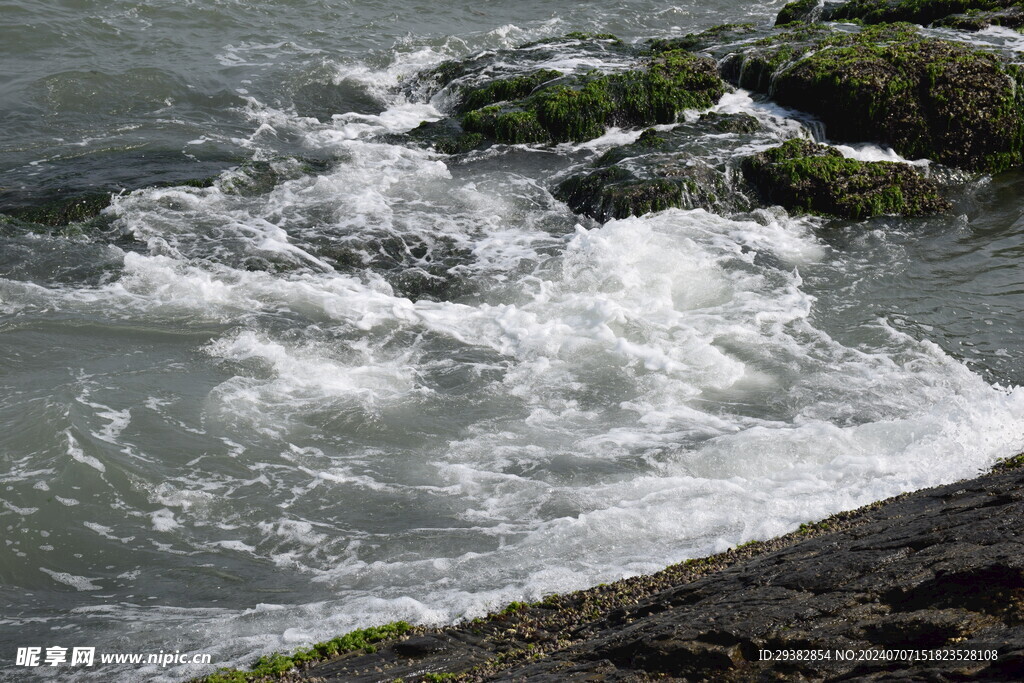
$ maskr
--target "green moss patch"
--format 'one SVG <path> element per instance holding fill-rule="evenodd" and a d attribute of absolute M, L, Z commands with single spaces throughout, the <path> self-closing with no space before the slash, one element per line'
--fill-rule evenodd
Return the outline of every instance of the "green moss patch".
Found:
<path fill-rule="evenodd" d="M 692 33 L 676 38 L 652 40 L 650 44 L 651 51 L 657 53 L 677 50 L 700 51 L 715 45 L 731 42 L 748 36 L 756 31 L 756 26 L 752 23 L 727 23 L 696 33 Z"/>
<path fill-rule="evenodd" d="M 725 93 L 725 84 L 719 79 L 714 61 L 680 50 L 661 54 L 649 60 L 645 68 L 616 74 L 589 74 L 578 77 L 570 83 L 558 83 L 540 88 L 525 98 L 507 101 L 503 106 L 494 104 L 466 112 L 462 118 L 462 128 L 502 143 L 585 141 L 601 136 L 609 126 L 638 126 L 673 122 L 684 109 L 708 109 Z M 550 81 L 550 72 L 524 76 L 518 84 L 500 85 L 496 82 L 490 85 L 502 93 L 524 90 L 529 84 Z"/>
<path fill-rule="evenodd" d="M 1024 3 L 1004 9 L 989 11 L 982 11 L 972 10 L 962 14 L 953 14 L 933 22 L 932 27 L 943 27 L 969 31 L 979 31 L 992 26 L 1000 26 L 1018 29 L 1024 26 Z"/>
<path fill-rule="evenodd" d="M 851 0 L 828 13 L 828 20 L 856 20 L 868 24 L 874 24 L 900 22 L 909 22 L 924 25 L 928 25 L 951 15 L 974 11 L 998 10 L 1023 4 L 1018 0 Z"/>
<path fill-rule="evenodd" d="M 820 0 L 796 0 L 785 5 L 776 17 L 776 25 L 780 26 L 795 23 L 800 23 L 813 21 L 818 9 L 821 4 Z"/>
<path fill-rule="evenodd" d="M 515 77 L 495 80 L 483 86 L 466 89 L 463 94 L 463 100 L 458 110 L 461 114 L 500 102 L 524 98 L 543 84 L 563 76 L 562 72 L 555 70 L 543 69 L 526 75 Z"/>
<path fill-rule="evenodd" d="M 790 210 L 843 218 L 860 219 L 889 214 L 912 216 L 933 213 L 948 209 L 950 205 L 939 195 L 937 187 L 913 168 L 905 164 L 886 162 L 866 162 L 845 158 L 836 149 L 797 139 L 745 159 L 742 166 L 745 177 L 757 188 L 767 202 L 779 204 Z"/>
<path fill-rule="evenodd" d="M 311 663 L 349 652 L 361 651 L 369 653 L 375 651 L 377 644 L 403 636 L 413 631 L 413 627 L 403 620 L 382 626 L 356 630 L 328 641 L 316 644 L 309 648 L 301 649 L 289 656 L 277 653 L 262 657 L 247 671 L 222 669 L 215 673 L 200 679 L 195 679 L 194 683 L 244 683 L 266 679 L 277 679 L 284 673 Z"/>
<path fill-rule="evenodd" d="M 857 34 L 835 33 L 798 49 L 779 39 L 728 59 L 724 72 L 744 87 L 770 94 L 779 103 L 815 114 L 825 122 L 829 137 L 838 140 L 878 140 L 891 146 L 904 157 L 916 158 L 926 157 L 950 166 L 995 173 L 1024 164 L 1024 77 L 1020 68 L 993 54 L 959 43 L 922 37 L 909 23 L 869 27 Z"/>

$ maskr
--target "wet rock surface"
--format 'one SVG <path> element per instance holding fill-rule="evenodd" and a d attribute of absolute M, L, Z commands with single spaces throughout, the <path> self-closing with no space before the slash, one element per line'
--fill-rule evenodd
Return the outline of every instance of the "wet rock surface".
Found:
<path fill-rule="evenodd" d="M 574 212 L 584 214 L 603 222 L 670 208 L 692 209 L 697 208 L 723 213 L 750 209 L 754 202 L 734 181 L 734 164 L 724 158 L 736 147 L 751 142 L 762 127 L 755 118 L 746 114 L 704 114 L 695 122 L 682 124 L 668 131 L 646 130 L 635 142 L 608 150 L 592 164 L 593 169 L 576 174 L 559 183 L 553 191 L 555 197 L 566 202 Z M 708 141 L 708 134 L 717 136 L 716 142 L 722 149 L 716 150 Z"/>
<path fill-rule="evenodd" d="M 1005 10 L 1019 9 L 1023 4 L 1018 0 L 853 0 L 846 3 L 826 3 L 821 14 L 822 19 L 834 21 L 846 21 L 855 20 L 870 24 L 901 22 L 910 22 L 923 25 L 942 24 L 952 16 L 969 16 L 984 13 L 1000 14 Z"/>
<path fill-rule="evenodd" d="M 1024 469 L 1005 469 L 974 479 L 904 495 L 831 518 L 772 541 L 752 543 L 726 553 L 677 565 L 651 576 L 637 577 L 529 605 L 515 603 L 489 618 L 442 629 L 420 630 L 411 638 L 387 644 L 372 654 L 351 654 L 290 675 L 296 679 L 328 681 L 514 680 L 518 681 L 761 680 L 1018 680 L 1024 665 L 1024 556 L 1020 529 L 1024 518 Z M 886 650 L 921 651 L 914 662 L 900 661 L 884 654 Z M 780 652 L 818 652 L 799 661 Z"/>

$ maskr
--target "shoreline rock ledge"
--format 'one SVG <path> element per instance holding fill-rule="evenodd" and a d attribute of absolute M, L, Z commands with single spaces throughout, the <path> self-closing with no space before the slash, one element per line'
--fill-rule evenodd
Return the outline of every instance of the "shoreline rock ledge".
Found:
<path fill-rule="evenodd" d="M 677 564 L 653 575 L 636 577 L 528 604 L 514 603 L 489 617 L 444 628 L 403 627 L 368 647 L 288 671 L 283 680 L 366 682 L 389 681 L 668 681 L 837 680 L 1020 681 L 1024 664 L 1024 456 L 1019 456 L 977 478 L 906 494 L 838 515 L 771 541 L 749 543 L 718 555 Z"/>

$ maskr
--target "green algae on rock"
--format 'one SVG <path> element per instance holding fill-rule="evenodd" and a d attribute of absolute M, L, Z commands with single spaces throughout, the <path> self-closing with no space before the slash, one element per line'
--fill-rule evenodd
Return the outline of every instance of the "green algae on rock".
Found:
<path fill-rule="evenodd" d="M 1022 165 L 1024 153 L 1024 72 L 996 55 L 958 43 L 922 37 L 909 23 L 870 27 L 856 34 L 835 33 L 813 43 L 809 50 L 793 48 L 784 34 L 725 63 L 723 73 L 745 87 L 764 92 L 781 104 L 813 113 L 823 120 L 832 139 L 847 141 L 874 140 L 888 144 L 905 157 L 926 157 L 950 166 L 993 173 Z"/>
<path fill-rule="evenodd" d="M 933 22 L 931 26 L 950 28 L 968 31 L 979 31 L 994 26 L 999 26 L 1018 29 L 1024 26 L 1024 2 L 1014 6 L 1003 9 L 987 11 L 971 10 L 962 14 L 953 14 Z"/>
<path fill-rule="evenodd" d="M 718 77 L 715 61 L 681 50 L 661 53 L 648 61 L 644 68 L 621 73 L 607 74 L 591 73 L 577 77 L 570 83 L 557 82 L 547 87 L 543 86 L 527 97 L 500 105 L 491 105 L 465 113 L 461 120 L 464 129 L 503 143 L 584 141 L 598 137 L 610 126 L 631 127 L 674 122 L 683 109 L 707 109 L 714 105 L 725 92 L 725 83 Z M 531 83 L 538 80 L 531 75 L 526 82 Z"/>
<path fill-rule="evenodd" d="M 713 203 L 715 196 L 694 177 L 638 179 L 630 172 L 616 165 L 567 179 L 556 188 L 554 196 L 565 201 L 574 212 L 588 215 L 600 221 L 638 216 L 671 208 L 695 208 Z M 702 165 L 693 169 L 693 176 L 708 176 L 714 171 Z"/>
<path fill-rule="evenodd" d="M 464 92 L 462 102 L 457 110 L 461 113 L 467 112 L 505 101 L 524 98 L 542 85 L 563 76 L 562 72 L 549 69 L 543 69 L 526 75 L 494 80 L 482 86 L 468 89 Z"/>
<path fill-rule="evenodd" d="M 823 6 L 820 0 L 796 0 L 785 5 L 778 14 L 775 22 L 777 26 L 787 25 L 793 23 L 804 23 L 814 21 L 819 14 L 818 10 Z"/>
<path fill-rule="evenodd" d="M 949 204 L 940 196 L 935 185 L 908 164 L 888 162 L 867 162 L 845 158 L 838 150 L 801 139 L 792 139 L 780 146 L 744 159 L 742 166 L 745 177 L 757 188 L 766 201 L 779 204 L 788 209 L 833 217 L 859 219 L 888 214 L 914 216 L 938 212 L 949 208 Z"/>
<path fill-rule="evenodd" d="M 194 683 L 246 683 L 250 681 L 277 679 L 287 672 L 307 664 L 349 652 L 360 651 L 371 653 L 375 651 L 378 643 L 394 640 L 414 631 L 414 627 L 403 620 L 381 626 L 356 630 L 328 641 L 315 644 L 311 647 L 298 650 L 290 656 L 277 653 L 259 658 L 250 670 L 223 669 L 200 679 L 194 679 Z"/>
<path fill-rule="evenodd" d="M 687 34 L 679 38 L 659 39 L 650 41 L 650 48 L 653 53 L 665 52 L 675 50 L 701 51 L 713 46 L 733 41 L 748 36 L 756 31 L 755 23 L 730 23 L 713 27 L 697 33 Z"/>
<path fill-rule="evenodd" d="M 1024 6 L 1020 0 L 852 0 L 827 12 L 825 18 L 829 20 L 854 20 L 869 24 L 908 22 L 924 25 L 928 25 L 951 16 L 969 12 L 992 11 Z"/>
<path fill-rule="evenodd" d="M 428 121 L 421 124 L 407 134 L 410 139 L 431 145 L 438 152 L 451 155 L 466 153 L 484 144 L 484 137 L 478 133 L 467 132 L 456 120 L 447 118 L 436 121 Z"/>

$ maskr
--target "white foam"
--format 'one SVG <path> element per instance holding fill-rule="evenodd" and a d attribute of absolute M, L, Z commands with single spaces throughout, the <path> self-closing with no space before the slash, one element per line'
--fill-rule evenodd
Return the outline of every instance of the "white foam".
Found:
<path fill-rule="evenodd" d="M 39 570 L 45 573 L 58 582 L 74 588 L 79 591 L 89 591 L 102 590 L 102 587 L 93 583 L 99 579 L 92 579 L 82 576 L 78 576 L 65 572 L 60 572 L 41 567 Z"/>
<path fill-rule="evenodd" d="M 927 159 L 909 160 L 901 156 L 890 147 L 880 145 L 872 143 L 861 143 L 848 145 L 834 145 L 845 157 L 869 162 L 884 161 L 889 162 L 904 163 L 917 166 L 928 166 L 931 162 Z"/>
<path fill-rule="evenodd" d="M 71 434 L 70 430 L 65 430 L 64 433 L 67 439 L 67 454 L 73 459 L 91 467 L 103 474 L 106 470 L 105 465 L 96 458 L 90 455 L 85 454 L 77 441 Z"/>
<path fill-rule="evenodd" d="M 177 521 L 173 512 L 166 508 L 164 508 L 150 513 L 151 520 L 154 530 L 162 532 L 167 532 L 181 527 L 181 524 Z"/>

